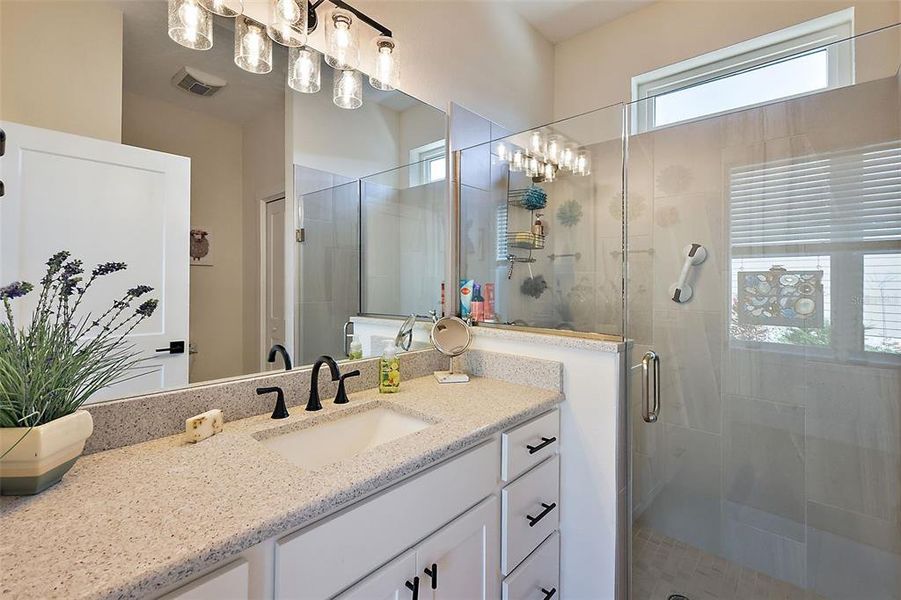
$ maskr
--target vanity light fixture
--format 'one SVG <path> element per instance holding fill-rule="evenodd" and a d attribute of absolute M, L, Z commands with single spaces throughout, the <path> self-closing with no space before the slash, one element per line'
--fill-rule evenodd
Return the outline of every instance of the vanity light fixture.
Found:
<path fill-rule="evenodd" d="M 507 162 L 510 158 L 509 150 L 507 146 L 504 142 L 499 142 L 496 147 L 496 154 L 499 160 L 503 162 Z"/>
<path fill-rule="evenodd" d="M 548 136 L 546 146 L 546 159 L 556 165 L 559 165 L 563 148 L 563 137 L 557 134 Z"/>
<path fill-rule="evenodd" d="M 390 91 L 396 88 L 399 77 L 399 68 L 396 59 L 395 53 L 396 45 L 392 37 L 384 36 L 379 36 L 375 39 L 375 43 L 377 52 L 376 57 L 375 72 L 370 76 L 369 81 L 371 86 L 376 89 L 384 91 Z"/>
<path fill-rule="evenodd" d="M 262 24 L 244 16 L 236 17 L 234 51 L 234 60 L 239 67 L 249 72 L 259 74 L 269 73 L 272 69 L 272 43 Z"/>
<path fill-rule="evenodd" d="M 576 175 L 586 176 L 591 174 L 591 152 L 585 149 L 578 151 L 574 164 L 573 171 Z"/>
<path fill-rule="evenodd" d="M 168 0 L 168 35 L 174 41 L 188 48 L 198 50 L 207 50 L 213 46 L 212 15 L 199 4 L 198 0 Z"/>
<path fill-rule="evenodd" d="M 362 76 L 360 72 L 355 70 L 334 70 L 333 99 L 336 106 L 345 109 L 354 109 L 359 108 L 362 104 Z"/>
<path fill-rule="evenodd" d="M 544 156 L 545 152 L 545 142 L 544 135 L 539 131 L 532 131 L 529 135 L 529 149 L 531 153 Z"/>
<path fill-rule="evenodd" d="M 321 53 L 308 46 L 297 48 L 289 48 L 289 62 L 288 83 L 291 88 L 302 93 L 317 93 L 321 88 Z"/>
<path fill-rule="evenodd" d="M 572 171 L 576 156 L 576 150 L 574 145 L 569 143 L 564 143 L 563 148 L 561 152 L 559 164 L 561 168 Z"/>
<path fill-rule="evenodd" d="M 242 14 L 244 8 L 242 0 L 199 0 L 200 5 L 210 12 L 217 15 L 230 18 L 234 18 Z"/>
<path fill-rule="evenodd" d="M 543 176 L 543 180 L 546 182 L 553 182 L 556 178 L 556 172 L 557 168 L 554 164 L 549 162 L 544 163 Z"/>
<path fill-rule="evenodd" d="M 512 172 L 522 172 L 525 167 L 526 159 L 525 154 L 523 150 L 517 148 L 517 149 L 512 152 L 509 169 Z"/>
<path fill-rule="evenodd" d="M 325 32 L 326 42 L 326 62 L 336 70 L 348 70 L 355 69 L 359 63 L 359 47 L 355 32 L 353 14 L 349 11 L 337 7 L 329 15 L 327 27 Z"/>
<path fill-rule="evenodd" d="M 307 43 L 308 19 L 308 7 L 307 0 L 270 0 L 269 21 L 266 30 L 270 38 L 274 41 L 290 48 L 303 46 Z"/>

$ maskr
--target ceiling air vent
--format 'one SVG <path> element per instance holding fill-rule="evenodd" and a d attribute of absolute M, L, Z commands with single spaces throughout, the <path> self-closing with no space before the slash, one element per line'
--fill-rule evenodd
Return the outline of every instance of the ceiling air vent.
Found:
<path fill-rule="evenodd" d="M 175 86 L 195 95 L 204 96 L 212 96 L 228 84 L 225 80 L 196 69 L 189 67 L 183 67 L 173 76 L 172 82 Z"/>

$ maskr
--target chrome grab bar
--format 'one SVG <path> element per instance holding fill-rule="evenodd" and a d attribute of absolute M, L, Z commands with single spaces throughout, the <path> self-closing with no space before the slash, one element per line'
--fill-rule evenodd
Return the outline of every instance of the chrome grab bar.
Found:
<path fill-rule="evenodd" d="M 649 423 L 653 423 L 658 420 L 660 409 L 660 359 L 658 354 L 653 351 L 647 351 L 642 359 L 642 417 L 645 422 Z M 651 364 L 653 364 L 653 410 L 650 406 L 651 382 L 650 383 L 651 371 Z"/>

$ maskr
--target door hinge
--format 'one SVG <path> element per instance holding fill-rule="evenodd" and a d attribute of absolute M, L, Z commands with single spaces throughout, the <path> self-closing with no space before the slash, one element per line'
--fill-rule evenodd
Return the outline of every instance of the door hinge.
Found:
<path fill-rule="evenodd" d="M 303 243 L 305 239 L 305 228 L 297 228 L 295 234 L 296 242 L 301 243 Z"/>

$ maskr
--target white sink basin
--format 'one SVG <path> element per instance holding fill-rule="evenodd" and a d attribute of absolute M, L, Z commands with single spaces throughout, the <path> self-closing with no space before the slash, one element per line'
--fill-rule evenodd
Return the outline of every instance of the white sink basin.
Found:
<path fill-rule="evenodd" d="M 291 462 L 303 468 L 310 469 L 335 462 L 429 427 L 432 423 L 383 407 L 368 410 L 260 441 L 283 456 Z"/>

